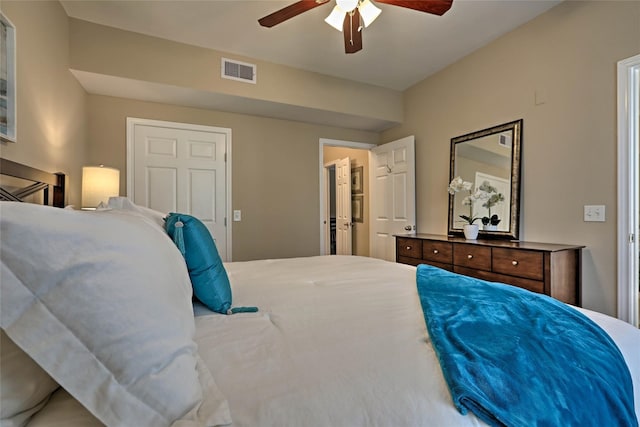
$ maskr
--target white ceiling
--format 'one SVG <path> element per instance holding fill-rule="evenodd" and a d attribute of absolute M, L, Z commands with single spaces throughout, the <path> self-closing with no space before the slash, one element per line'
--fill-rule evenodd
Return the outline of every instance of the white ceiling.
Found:
<path fill-rule="evenodd" d="M 271 28 L 261 27 L 256 20 L 296 1 L 250 0 L 60 0 L 70 17 L 131 31 L 338 77 L 402 91 L 561 2 L 561 0 L 453 0 L 453 6 L 446 14 L 440 17 L 404 8 L 378 3 L 382 11 L 378 19 L 363 31 L 363 49 L 355 54 L 345 55 L 342 34 L 323 22 L 333 7 L 333 0 Z M 74 71 L 75 76 L 89 93 L 201 108 L 205 108 L 378 132 L 397 124 L 383 120 L 345 115 L 265 101 L 261 102 L 165 85 L 161 89 L 154 83 Z"/>

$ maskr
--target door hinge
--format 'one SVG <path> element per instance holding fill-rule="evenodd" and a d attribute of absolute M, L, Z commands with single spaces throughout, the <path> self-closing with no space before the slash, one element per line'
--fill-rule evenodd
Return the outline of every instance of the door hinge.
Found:
<path fill-rule="evenodd" d="M 226 164 L 227 160 L 227 153 L 224 153 L 224 161 Z"/>
<path fill-rule="evenodd" d="M 629 243 L 634 243 L 635 241 L 635 235 L 634 233 L 630 233 L 628 237 Z"/>
<path fill-rule="evenodd" d="M 224 221 L 224 227 L 228 226 L 227 225 L 227 219 L 225 216 Z"/>

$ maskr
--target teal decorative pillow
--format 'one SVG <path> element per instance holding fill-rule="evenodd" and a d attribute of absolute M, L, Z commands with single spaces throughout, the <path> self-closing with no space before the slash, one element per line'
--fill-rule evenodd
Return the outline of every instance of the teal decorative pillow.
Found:
<path fill-rule="evenodd" d="M 166 218 L 165 229 L 185 258 L 195 297 L 214 312 L 225 314 L 258 310 L 253 307 L 231 309 L 232 295 L 229 279 L 210 232 L 200 220 L 190 215 L 175 213 L 170 213 Z"/>

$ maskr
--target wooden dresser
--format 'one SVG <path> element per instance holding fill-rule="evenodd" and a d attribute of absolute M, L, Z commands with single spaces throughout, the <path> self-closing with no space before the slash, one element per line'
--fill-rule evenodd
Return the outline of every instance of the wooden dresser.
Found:
<path fill-rule="evenodd" d="M 461 237 L 453 237 L 425 234 L 414 234 L 410 235 L 396 235 L 396 262 L 413 265 L 428 264 L 458 273 L 486 280 L 510 284 L 550 296 L 566 303 L 581 306 L 581 253 L 583 246 L 499 240 L 466 240 Z"/>

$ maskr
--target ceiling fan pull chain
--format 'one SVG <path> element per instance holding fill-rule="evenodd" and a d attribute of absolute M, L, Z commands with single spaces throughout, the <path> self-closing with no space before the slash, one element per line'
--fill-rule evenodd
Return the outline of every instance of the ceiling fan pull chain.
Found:
<path fill-rule="evenodd" d="M 354 43 L 353 38 L 353 11 L 351 11 L 350 13 L 349 11 L 350 20 L 350 24 L 349 28 L 350 32 L 350 43 L 353 47 Z"/>

